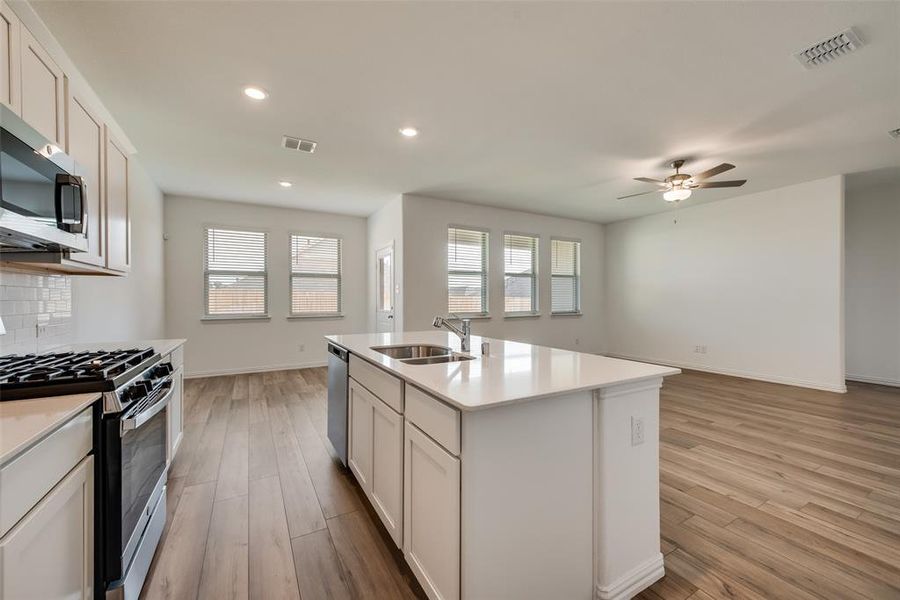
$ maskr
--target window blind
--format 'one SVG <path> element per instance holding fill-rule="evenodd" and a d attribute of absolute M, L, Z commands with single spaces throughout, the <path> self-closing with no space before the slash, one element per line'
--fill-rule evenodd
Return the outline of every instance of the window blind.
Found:
<path fill-rule="evenodd" d="M 504 234 L 504 265 L 505 313 L 533 313 L 537 311 L 537 272 L 538 238 L 533 236 L 513 234 Z"/>
<path fill-rule="evenodd" d="M 448 231 L 448 309 L 450 313 L 465 314 L 486 314 L 488 310 L 487 254 L 488 240 L 488 232 L 450 227 Z"/>
<path fill-rule="evenodd" d="M 267 314 L 266 234 L 262 232 L 207 228 L 205 250 L 205 307 L 207 316 L 260 316 Z"/>
<path fill-rule="evenodd" d="M 342 240 L 338 238 L 304 235 L 290 235 L 291 255 L 291 314 L 297 316 L 339 315 L 342 310 L 342 284 L 341 279 L 342 253 Z"/>
<path fill-rule="evenodd" d="M 551 240 L 551 262 L 552 266 L 551 279 L 551 313 L 576 313 L 580 311 L 580 242 L 564 240 Z"/>

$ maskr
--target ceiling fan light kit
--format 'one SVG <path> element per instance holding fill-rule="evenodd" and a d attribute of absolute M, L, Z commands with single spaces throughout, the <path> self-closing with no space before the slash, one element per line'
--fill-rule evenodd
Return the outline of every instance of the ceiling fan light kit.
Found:
<path fill-rule="evenodd" d="M 741 187 L 747 180 L 738 180 L 709 182 L 708 179 L 736 167 L 732 164 L 724 163 L 696 175 L 687 174 L 679 172 L 686 160 L 676 160 L 671 163 L 671 167 L 675 169 L 675 173 L 662 180 L 640 177 L 634 180 L 656 185 L 657 189 L 619 197 L 619 200 L 652 193 L 661 192 L 665 201 L 676 202 L 689 198 L 692 194 L 692 190 L 704 188 L 718 188 Z"/>
<path fill-rule="evenodd" d="M 692 193 L 690 189 L 682 188 L 665 191 L 663 195 L 664 200 L 671 202 L 677 202 L 686 199 L 690 197 Z"/>

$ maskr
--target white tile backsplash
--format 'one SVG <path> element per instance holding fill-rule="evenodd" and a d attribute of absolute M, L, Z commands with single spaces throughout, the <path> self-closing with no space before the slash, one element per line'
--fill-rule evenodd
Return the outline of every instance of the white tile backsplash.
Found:
<path fill-rule="evenodd" d="M 21 354 L 47 351 L 72 342 L 72 294 L 70 277 L 62 275 L 41 275 L 0 272 L 0 314 L 6 331 L 6 335 L 0 335 L 0 354 Z"/>

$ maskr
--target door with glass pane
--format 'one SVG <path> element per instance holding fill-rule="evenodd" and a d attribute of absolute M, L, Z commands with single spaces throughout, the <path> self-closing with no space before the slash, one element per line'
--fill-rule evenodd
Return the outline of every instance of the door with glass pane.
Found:
<path fill-rule="evenodd" d="M 376 297 L 376 333 L 394 332 L 394 275 L 393 244 L 377 250 L 375 263 Z"/>

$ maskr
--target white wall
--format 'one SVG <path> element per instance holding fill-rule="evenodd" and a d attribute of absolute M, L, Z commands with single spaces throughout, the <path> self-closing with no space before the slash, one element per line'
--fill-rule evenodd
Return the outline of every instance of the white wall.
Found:
<path fill-rule="evenodd" d="M 375 257 L 377 251 L 389 245 L 394 244 L 394 323 L 395 331 L 403 331 L 403 252 L 403 239 L 402 216 L 403 197 L 398 197 L 368 217 L 367 225 L 368 235 L 366 266 L 368 275 L 367 298 L 367 324 L 369 331 L 376 331 L 375 314 L 376 304 Z"/>
<path fill-rule="evenodd" d="M 131 221 L 131 249 L 132 263 L 130 273 L 124 277 L 72 277 L 74 342 L 134 340 L 161 338 L 164 334 L 164 299 L 163 214 L 163 195 L 137 160 L 133 157 L 129 162 L 129 209 Z"/>
<path fill-rule="evenodd" d="M 858 189 L 849 186 L 846 195 L 846 331 L 847 379 L 900 386 L 900 183 L 887 183 Z"/>
<path fill-rule="evenodd" d="M 606 229 L 606 274 L 608 350 L 614 355 L 765 380 L 840 391 L 844 389 L 843 290 L 843 178 L 839 176 L 608 225 Z M 708 347 L 706 355 L 694 352 L 697 345 Z"/>
<path fill-rule="evenodd" d="M 185 363 L 188 376 L 294 368 L 326 364 L 324 334 L 366 331 L 366 219 L 358 217 L 167 195 L 165 199 L 165 225 L 166 329 L 168 337 L 187 338 Z M 262 229 L 268 231 L 268 284 L 270 321 L 203 321 L 203 241 L 205 225 Z M 338 235 L 343 238 L 343 318 L 289 319 L 289 234 L 298 232 Z"/>
<path fill-rule="evenodd" d="M 489 250 L 489 306 L 491 318 L 472 321 L 476 334 L 563 348 L 599 353 L 604 350 L 602 274 L 603 270 L 603 227 L 597 224 L 503 209 L 428 198 L 414 195 L 403 195 L 404 331 L 430 329 L 433 316 L 447 314 L 447 229 L 450 224 L 490 229 Z M 502 237 L 505 232 L 539 234 L 539 300 L 541 316 L 532 318 L 504 318 L 504 290 Z M 550 240 L 551 236 L 580 239 L 582 263 L 582 316 L 550 316 Z"/>

